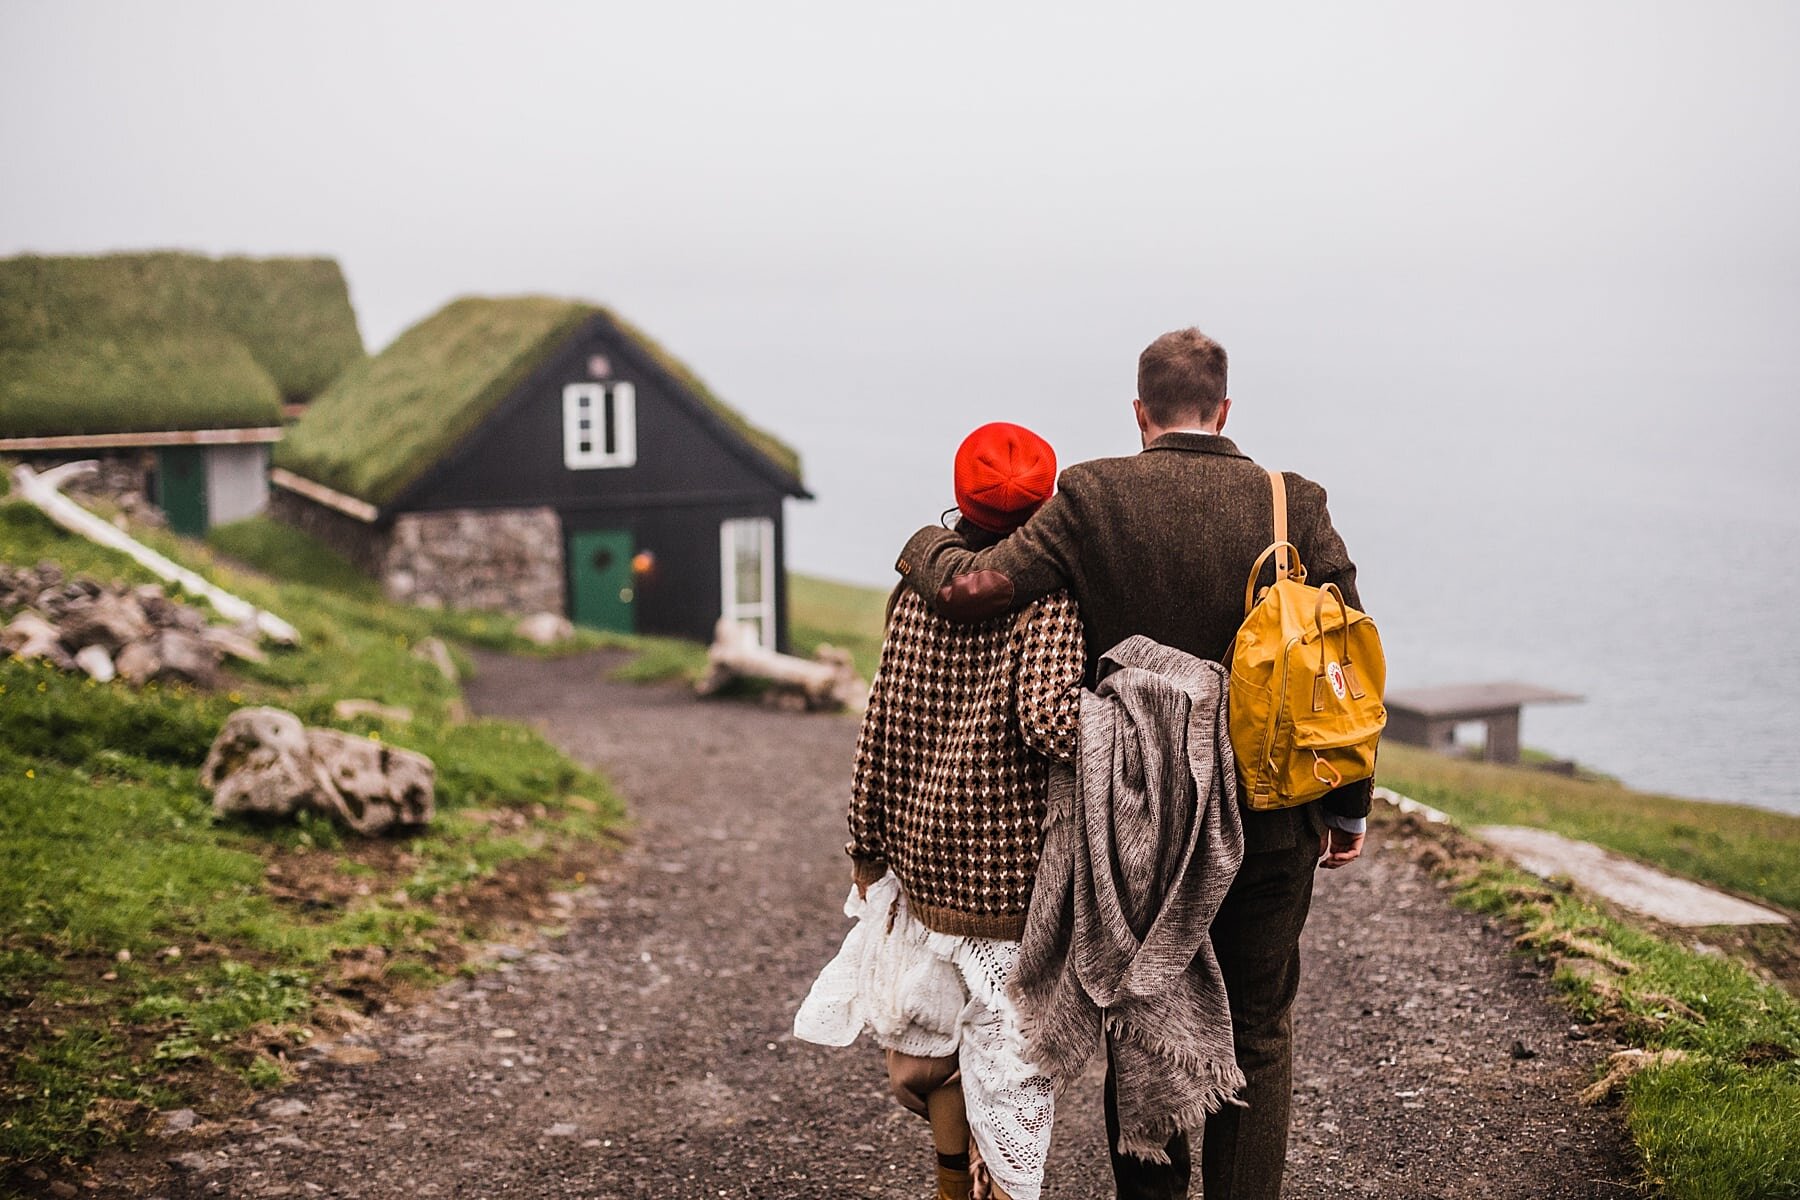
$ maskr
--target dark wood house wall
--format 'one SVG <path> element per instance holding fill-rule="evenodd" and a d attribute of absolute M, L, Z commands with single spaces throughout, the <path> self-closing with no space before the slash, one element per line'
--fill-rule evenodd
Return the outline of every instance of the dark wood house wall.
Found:
<path fill-rule="evenodd" d="M 563 521 L 565 553 L 572 535 L 612 530 L 629 537 L 632 554 L 649 551 L 654 566 L 634 577 L 632 607 L 636 632 L 710 640 L 719 613 L 722 589 L 721 526 L 733 518 L 765 518 L 774 524 L 774 616 L 777 647 L 789 649 L 783 501 L 802 490 L 604 316 L 597 316 L 537 366 L 474 432 L 396 499 L 384 513 L 501 508 L 552 507 Z M 635 391 L 636 461 L 630 466 L 570 470 L 564 462 L 564 388 L 571 383 L 630 381 Z M 575 563 L 566 563 L 573 598 Z"/>

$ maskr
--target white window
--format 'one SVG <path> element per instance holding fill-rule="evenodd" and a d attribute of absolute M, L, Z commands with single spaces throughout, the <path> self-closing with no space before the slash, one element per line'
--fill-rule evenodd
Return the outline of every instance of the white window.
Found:
<path fill-rule="evenodd" d="M 627 382 L 569 384 L 563 392 L 564 410 L 565 464 L 570 470 L 631 466 L 635 464 L 635 394 L 633 385 Z"/>
<path fill-rule="evenodd" d="M 722 614 L 753 631 L 758 644 L 765 649 L 775 649 L 775 579 L 774 522 L 767 518 L 727 519 L 721 527 Z"/>

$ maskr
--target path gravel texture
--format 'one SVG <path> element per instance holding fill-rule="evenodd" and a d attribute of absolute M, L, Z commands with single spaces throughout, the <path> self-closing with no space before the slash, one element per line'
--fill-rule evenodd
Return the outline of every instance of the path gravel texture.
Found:
<path fill-rule="evenodd" d="M 299 1082 L 229 1127 L 197 1130 L 109 1166 L 99 1194 L 187 1197 L 538 1198 L 927 1197 L 930 1164 L 924 1125 L 891 1102 L 874 1049 L 822 1049 L 791 1038 L 791 1013 L 845 931 L 844 809 L 855 723 L 842 717 L 792 715 L 741 703 L 696 701 L 682 689 L 607 683 L 604 656 L 545 661 L 482 656 L 468 695 L 477 712 L 521 718 L 611 777 L 638 817 L 629 849 L 596 865 L 591 885 L 575 896 L 565 937 L 506 950 L 498 971 L 457 985 L 308 1061 Z M 1573 1098 L 1609 1046 L 1581 1037 L 1549 996 L 1547 980 L 1478 917 L 1454 910 L 1399 844 L 1376 841 L 1371 855 L 1348 871 L 1323 873 L 1305 943 L 1288 1197 L 1547 1199 L 1633 1195 L 1633 1156 L 1615 1113 L 1579 1108 Z M 1048 1197 L 1110 1197 L 1096 1070 L 1069 1095 L 1059 1115 Z"/>

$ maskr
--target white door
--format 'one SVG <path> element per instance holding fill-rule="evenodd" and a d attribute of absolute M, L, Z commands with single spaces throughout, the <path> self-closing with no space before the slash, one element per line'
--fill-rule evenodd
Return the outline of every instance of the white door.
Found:
<path fill-rule="evenodd" d="M 721 527 L 722 614 L 750 629 L 759 645 L 766 649 L 775 649 L 775 582 L 774 521 L 767 518 L 743 518 L 724 521 Z"/>

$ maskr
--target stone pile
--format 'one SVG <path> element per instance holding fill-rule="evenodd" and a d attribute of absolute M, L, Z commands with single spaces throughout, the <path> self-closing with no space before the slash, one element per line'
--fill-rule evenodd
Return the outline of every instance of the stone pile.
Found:
<path fill-rule="evenodd" d="M 370 835 L 428 824 L 434 816 L 435 765 L 428 756 L 332 729 L 307 728 L 294 713 L 274 707 L 245 707 L 232 713 L 218 735 L 201 770 L 201 784 L 212 790 L 214 810 L 222 815 L 240 813 L 279 818 L 307 810 L 328 816 L 356 833 Z"/>
<path fill-rule="evenodd" d="M 81 670 L 102 683 L 119 676 L 139 685 L 151 681 L 184 682 L 203 687 L 217 686 L 221 662 L 227 655 L 252 661 L 265 660 L 255 633 L 210 624 L 204 611 L 170 598 L 159 585 L 104 584 L 85 576 L 67 576 L 56 563 L 43 562 L 32 568 L 0 564 L 0 652 L 28 659 L 42 659 L 65 671 Z"/>

